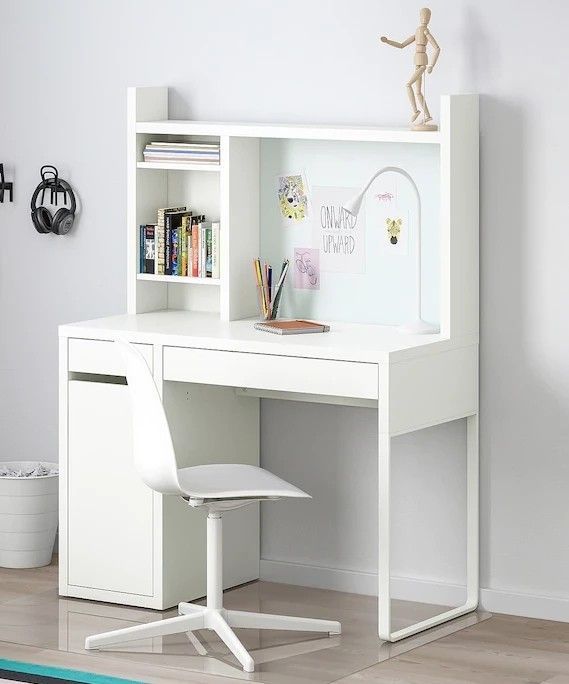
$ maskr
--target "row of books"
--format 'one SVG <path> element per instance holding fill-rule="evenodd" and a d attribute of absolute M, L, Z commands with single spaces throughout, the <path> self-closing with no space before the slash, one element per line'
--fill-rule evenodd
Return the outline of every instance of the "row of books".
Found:
<path fill-rule="evenodd" d="M 145 146 L 143 153 L 145 162 L 164 162 L 184 164 L 219 164 L 220 158 L 220 148 L 218 143 L 200 143 L 196 142 L 188 143 L 152 142 Z"/>
<path fill-rule="evenodd" d="M 220 278 L 219 222 L 208 222 L 203 215 L 194 216 L 186 207 L 160 208 L 157 213 L 157 223 L 140 225 L 139 245 L 140 273 L 147 274 L 196 277 L 201 278 Z"/>

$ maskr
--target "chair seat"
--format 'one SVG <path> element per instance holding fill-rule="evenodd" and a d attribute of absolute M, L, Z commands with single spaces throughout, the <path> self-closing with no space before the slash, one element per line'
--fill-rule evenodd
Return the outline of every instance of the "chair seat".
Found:
<path fill-rule="evenodd" d="M 207 499 L 261 498 L 267 497 L 290 498 L 311 498 L 310 495 L 268 471 L 255 466 L 243 464 L 209 464 L 178 469 L 178 478 L 180 486 L 186 496 L 194 498 Z"/>

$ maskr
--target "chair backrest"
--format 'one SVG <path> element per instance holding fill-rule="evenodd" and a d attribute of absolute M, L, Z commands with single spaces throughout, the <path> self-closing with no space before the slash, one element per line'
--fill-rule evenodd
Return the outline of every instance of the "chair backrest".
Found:
<path fill-rule="evenodd" d="M 120 347 L 126 366 L 126 375 L 132 408 L 134 460 L 135 466 L 144 483 L 152 489 L 165 494 L 182 494 L 178 479 L 175 454 L 168 422 L 158 390 L 144 358 L 131 344 L 122 340 L 116 340 L 116 344 Z"/>

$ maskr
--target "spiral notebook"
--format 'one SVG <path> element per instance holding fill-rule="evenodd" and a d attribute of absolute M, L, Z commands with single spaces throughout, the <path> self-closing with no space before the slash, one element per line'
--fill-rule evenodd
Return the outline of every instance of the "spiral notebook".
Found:
<path fill-rule="evenodd" d="M 255 323 L 254 328 L 261 331 L 282 335 L 300 334 L 321 333 L 327 332 L 331 329 L 329 325 L 303 320 L 275 320 Z"/>

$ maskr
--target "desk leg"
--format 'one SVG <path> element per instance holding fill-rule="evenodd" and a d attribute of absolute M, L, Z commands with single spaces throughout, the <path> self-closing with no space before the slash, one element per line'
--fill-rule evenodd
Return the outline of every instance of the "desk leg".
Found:
<path fill-rule="evenodd" d="M 378 478 L 379 482 L 379 528 L 378 599 L 378 632 L 381 639 L 391 641 L 391 599 L 390 576 L 390 511 L 391 507 L 390 496 L 390 486 L 391 438 L 388 433 L 379 433 L 379 442 Z"/>
<path fill-rule="evenodd" d="M 394 632 L 391 631 L 390 555 L 390 436 L 380 434 L 379 439 L 379 589 L 378 629 L 380 638 L 387 641 L 394 642 L 448 621 L 477 609 L 479 592 L 479 470 L 478 413 L 467 417 L 467 530 L 467 601 L 462 605 Z"/>

